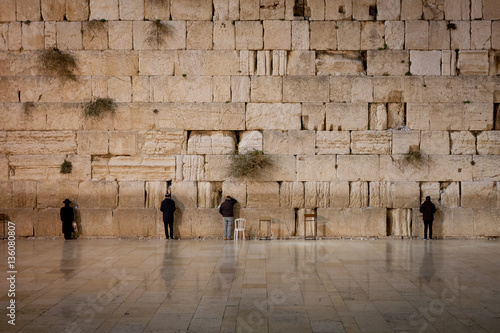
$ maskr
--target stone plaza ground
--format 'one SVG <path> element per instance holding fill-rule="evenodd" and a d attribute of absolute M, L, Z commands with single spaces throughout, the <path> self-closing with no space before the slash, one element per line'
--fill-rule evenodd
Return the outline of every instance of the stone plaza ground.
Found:
<path fill-rule="evenodd" d="M 7 291 L 12 287 L 7 279 L 7 241 L 0 241 L 2 262 L 0 331 L 5 332 L 299 332 L 402 332 L 406 331 L 431 332 L 497 332 L 500 325 L 500 244 L 497 240 L 325 240 L 247 241 L 135 239 L 74 239 L 16 239 L 15 326 L 8 325 L 7 308 L 11 299 Z"/>

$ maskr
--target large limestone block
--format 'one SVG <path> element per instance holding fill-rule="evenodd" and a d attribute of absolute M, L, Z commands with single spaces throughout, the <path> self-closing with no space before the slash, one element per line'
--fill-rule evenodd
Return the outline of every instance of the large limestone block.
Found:
<path fill-rule="evenodd" d="M 16 0 L 2 0 L 0 3 L 2 10 L 0 13 L 0 22 L 3 22 L 16 21 Z"/>
<path fill-rule="evenodd" d="M 498 3 L 494 0 L 484 0 L 482 1 L 483 9 L 483 18 L 486 20 L 496 20 L 500 19 L 500 10 L 498 7 Z"/>
<path fill-rule="evenodd" d="M 473 209 L 474 215 L 474 236 L 500 236 L 500 209 Z"/>
<path fill-rule="evenodd" d="M 408 70 L 409 51 L 405 50 L 367 50 L 367 75 L 404 75 Z"/>
<path fill-rule="evenodd" d="M 123 50 L 108 50 L 102 52 L 102 67 L 98 69 L 98 75 L 115 76 L 130 76 L 137 75 L 139 58 L 138 54 L 134 52 Z"/>
<path fill-rule="evenodd" d="M 477 51 L 469 50 L 461 50 L 458 52 L 457 67 L 462 75 L 488 75 L 489 70 L 488 51 L 484 50 Z"/>
<path fill-rule="evenodd" d="M 404 20 L 414 20 L 421 19 L 422 15 L 422 1 L 420 0 L 402 0 L 401 7 L 401 19 Z"/>
<path fill-rule="evenodd" d="M 235 20 L 239 19 L 239 0 L 214 0 L 213 3 L 214 8 L 213 19 L 214 21 L 225 20 Z"/>
<path fill-rule="evenodd" d="M 158 119 L 159 128 L 198 130 L 245 130 L 245 107 L 244 103 L 171 103 L 158 105 L 157 109 L 159 110 Z M 278 104 L 283 109 L 282 116 L 292 116 L 294 108 L 299 110 L 297 112 L 297 127 L 300 127 L 300 105 L 291 104 L 287 105 Z M 265 106 L 262 108 L 269 108 L 270 114 L 274 109 L 272 104 L 249 104 L 247 109 L 251 109 L 257 106 Z M 276 119 L 277 122 L 282 121 L 289 125 L 288 119 Z M 252 114 L 252 110 L 247 110 L 247 117 Z M 255 129 L 247 123 L 246 129 Z M 277 118 L 278 114 L 273 116 Z"/>
<path fill-rule="evenodd" d="M 198 208 L 216 208 L 220 204 L 221 198 L 222 189 L 220 185 L 213 182 L 198 182 L 198 192 L 197 190 L 198 198 Z"/>
<path fill-rule="evenodd" d="M 350 136 L 348 131 L 316 131 L 316 155 L 342 154 L 349 154 L 350 150 Z"/>
<path fill-rule="evenodd" d="M 484 155 L 500 155 L 500 131 L 485 131 L 477 134 L 477 153 Z M 471 132 L 466 132 L 469 133 Z"/>
<path fill-rule="evenodd" d="M 109 132 L 101 131 L 79 131 L 76 133 L 77 137 L 77 153 L 81 155 L 104 155 L 108 153 L 109 139 Z"/>
<path fill-rule="evenodd" d="M 247 208 L 276 208 L 280 206 L 279 193 L 279 183 L 275 182 L 252 182 L 247 184 Z"/>
<path fill-rule="evenodd" d="M 153 208 L 160 209 L 161 203 L 165 198 L 165 194 L 171 189 L 167 189 L 167 182 L 161 181 L 154 181 L 152 182 L 146 182 L 145 185 L 146 204 L 146 208 Z"/>
<path fill-rule="evenodd" d="M 95 158 L 92 162 L 92 180 L 134 180 L 138 179 L 147 180 L 170 180 L 175 178 L 175 156 L 164 156 L 133 157 L 119 156 L 121 157 L 101 158 Z"/>
<path fill-rule="evenodd" d="M 245 131 L 239 133 L 238 148 L 238 153 L 247 153 L 255 151 L 253 150 L 263 151 L 263 135 L 261 131 Z"/>
<path fill-rule="evenodd" d="M 86 0 L 76 0 L 72 1 L 67 1 L 66 4 L 66 19 L 70 21 L 84 21 L 88 20 L 89 16 L 89 2 Z"/>
<path fill-rule="evenodd" d="M 9 157 L 9 171 L 11 180 L 46 180 L 50 179 L 59 180 L 70 180 L 68 179 L 88 180 L 90 176 L 90 156 L 86 156 L 72 155 L 68 156 L 64 155 L 13 155 Z M 60 174 L 61 165 L 65 159 L 72 163 L 72 172 L 69 174 Z"/>
<path fill-rule="evenodd" d="M 243 76 L 236 76 L 238 77 L 233 76 L 231 79 L 231 87 L 232 101 L 237 103 L 242 102 L 250 102 L 250 78 Z"/>
<path fill-rule="evenodd" d="M 60 103 L 65 102 L 79 102 L 91 100 L 91 81 L 87 78 L 83 78 L 78 81 L 68 80 L 60 80 L 60 78 L 54 77 L 27 77 L 19 82 L 22 87 L 19 91 L 21 91 L 21 102 L 56 102 Z"/>
<path fill-rule="evenodd" d="M 358 21 L 340 21 L 337 26 L 339 27 L 337 30 L 337 50 L 360 50 L 361 46 L 361 23 Z"/>
<path fill-rule="evenodd" d="M 205 160 L 204 156 L 200 155 L 178 155 L 176 158 L 176 180 L 195 181 L 201 180 L 205 180 Z"/>
<path fill-rule="evenodd" d="M 259 237 L 259 218 L 271 218 L 271 223 L 270 232 L 272 239 L 285 239 L 296 235 L 295 220 L 295 213 L 293 209 L 287 208 L 245 208 L 240 211 L 240 217 L 247 219 L 245 235 L 250 239 L 254 239 Z M 265 224 L 262 225 L 261 235 L 264 235 L 267 231 L 265 228 Z"/>
<path fill-rule="evenodd" d="M 119 0 L 90 0 L 90 20 L 98 20 L 105 19 L 109 21 L 114 20 L 119 20 Z"/>
<path fill-rule="evenodd" d="M 82 207 L 79 211 L 81 219 L 80 224 L 81 230 L 79 236 L 82 237 L 109 237 L 113 236 L 113 209 L 100 209 L 84 208 Z"/>
<path fill-rule="evenodd" d="M 429 196 L 431 197 L 431 201 L 435 202 L 436 201 L 437 201 L 440 196 L 440 183 L 438 182 L 423 182 L 421 183 L 420 194 L 420 202 L 422 203 L 424 202 L 426 197 Z"/>
<path fill-rule="evenodd" d="M 310 26 L 308 21 L 292 21 L 292 50 L 308 50 L 310 46 L 309 26 Z"/>
<path fill-rule="evenodd" d="M 100 181 L 87 181 L 79 183 L 78 190 L 78 203 L 79 207 L 84 208 L 90 208 L 94 209 L 99 208 L 117 208 L 118 190 L 118 185 L 116 182 Z"/>
<path fill-rule="evenodd" d="M 316 55 L 314 51 L 309 51 L 295 50 L 288 53 L 287 74 L 290 75 L 295 75 L 299 76 L 310 75 L 315 75 L 315 63 Z"/>
<path fill-rule="evenodd" d="M 337 40 L 336 23 L 333 21 L 310 21 L 310 48 L 313 50 L 337 50 Z"/>
<path fill-rule="evenodd" d="M 259 12 L 260 0 L 248 0 L 250 1 L 245 1 L 240 3 L 240 18 L 242 21 L 245 20 L 259 20 L 260 14 Z"/>
<path fill-rule="evenodd" d="M 422 101 L 425 101 L 427 103 L 452 102 L 463 101 L 463 79 L 456 77 L 449 77 L 431 76 L 425 78 L 425 82 L 421 82 L 420 88 L 422 89 Z M 426 87 L 422 87 L 425 83 Z M 411 83 L 416 85 L 416 82 Z"/>
<path fill-rule="evenodd" d="M 34 231 L 35 211 L 31 208 L 27 208 L 23 209 L 8 209 L 2 210 L 2 213 L 6 214 L 9 220 L 16 224 L 16 237 L 30 237 L 34 236 L 33 231 Z"/>
<path fill-rule="evenodd" d="M 5 140 L 4 149 L 6 153 L 15 154 L 32 154 L 36 155 L 47 154 L 71 154 L 76 153 L 75 133 L 71 131 L 8 131 Z"/>
<path fill-rule="evenodd" d="M 404 21 L 385 21 L 385 43 L 389 49 L 396 50 L 402 50 L 404 47 L 404 37 L 405 31 L 404 33 L 405 26 Z"/>
<path fill-rule="evenodd" d="M 411 50 L 415 49 L 424 50 L 428 50 L 428 34 L 429 26 L 428 21 L 420 20 L 412 20 L 410 21 L 406 21 L 405 48 Z"/>
<path fill-rule="evenodd" d="M 291 130 L 286 132 L 278 131 L 264 131 L 264 152 L 270 154 L 292 154 L 296 155 L 303 154 L 314 154 L 314 131 L 295 130 Z"/>
<path fill-rule="evenodd" d="M 349 207 L 350 193 L 350 186 L 349 182 L 345 181 L 336 181 L 330 183 L 330 201 L 329 206 L 333 208 L 345 208 Z"/>
<path fill-rule="evenodd" d="M 283 78 L 283 102 L 329 102 L 329 88 L 328 84 L 329 82 L 328 77 L 324 76 L 309 77 L 310 76 L 287 76 Z"/>
<path fill-rule="evenodd" d="M 157 211 L 156 209 L 144 209 L 120 208 L 113 211 L 113 221 L 112 227 L 113 235 L 117 237 L 134 237 L 141 236 L 146 237 L 156 235 L 156 228 L 155 224 Z"/>
<path fill-rule="evenodd" d="M 429 21 L 429 49 L 434 50 L 432 49 L 441 50 L 446 50 L 450 49 L 451 37 L 450 32 L 447 26 L 447 21 Z"/>
<path fill-rule="evenodd" d="M 373 102 L 373 80 L 369 77 L 356 77 L 352 79 L 351 90 L 351 101 L 355 103 Z"/>
<path fill-rule="evenodd" d="M 264 21 L 263 25 L 264 31 L 264 49 L 269 50 L 287 50 L 291 49 L 291 21 Z"/>
<path fill-rule="evenodd" d="M 340 20 L 351 19 L 353 7 L 352 9 L 352 0 L 330 0 L 325 2 L 325 20 Z"/>
<path fill-rule="evenodd" d="M 487 50 L 491 48 L 491 32 L 492 34 L 491 25 L 491 21 L 471 21 L 471 49 L 478 50 Z"/>
<path fill-rule="evenodd" d="M 305 200 L 304 195 L 304 182 L 282 182 L 280 185 L 280 207 L 285 208 L 303 208 Z"/>
<path fill-rule="evenodd" d="M 351 131 L 351 152 L 354 154 L 389 154 L 391 149 L 391 142 L 392 136 L 390 132 L 386 131 Z"/>
<path fill-rule="evenodd" d="M 13 183 L 11 182 L 0 182 L 0 193 L 1 191 L 2 195 L 0 198 L 0 208 L 12 208 L 13 204 Z"/>
<path fill-rule="evenodd" d="M 411 147 L 420 147 L 420 131 L 413 131 L 399 130 L 397 131 L 392 131 L 392 154 L 407 154 L 411 152 Z"/>
<path fill-rule="evenodd" d="M 330 76 L 330 102 L 339 102 L 346 103 L 351 102 L 351 80 L 349 77 L 339 76 Z"/>
<path fill-rule="evenodd" d="M 44 29 L 45 25 L 44 22 L 33 22 L 29 24 L 23 23 L 22 26 L 22 46 L 24 50 L 35 50 L 44 48 Z"/>
<path fill-rule="evenodd" d="M 403 155 L 394 155 L 390 156 L 386 155 L 380 156 L 380 180 L 387 181 L 395 181 L 410 180 L 419 181 L 427 179 L 429 170 L 428 160 L 428 156 L 422 156 L 422 158 L 415 158 L 410 155 L 407 154 Z"/>
<path fill-rule="evenodd" d="M 161 20 L 168 20 L 170 15 L 170 2 L 168 1 L 144 0 L 144 9 L 145 19 L 153 21 L 158 19 Z"/>
<path fill-rule="evenodd" d="M 494 115 L 493 105 L 490 103 L 464 103 L 464 116 L 463 123 L 466 130 L 478 130 L 480 131 L 485 130 L 489 130 L 493 129 L 493 113 Z"/>
<path fill-rule="evenodd" d="M 65 9 L 65 0 L 41 0 L 41 13 L 44 20 L 49 21 L 61 21 L 64 19 L 66 7 Z"/>
<path fill-rule="evenodd" d="M 333 181 L 337 179 L 336 170 L 336 155 L 302 155 L 298 157 L 297 164 L 297 180 L 302 181 Z"/>
<path fill-rule="evenodd" d="M 262 102 L 276 103 L 282 101 L 283 83 L 282 77 L 255 76 L 251 78 L 251 91 L 250 89 L 251 96 L 251 102 L 255 103 Z"/>
<path fill-rule="evenodd" d="M 188 154 L 197 154 L 201 155 L 214 154 L 233 154 L 235 151 L 236 137 L 234 132 L 220 131 L 192 131 L 188 140 L 188 148 L 187 150 Z"/>
<path fill-rule="evenodd" d="M 198 0 L 172 0 L 170 4 L 172 18 L 175 20 L 211 20 L 212 16 L 212 4 L 210 1 Z"/>
<path fill-rule="evenodd" d="M 385 21 L 386 20 L 400 20 L 401 2 L 398 0 L 378 0 L 377 3 L 377 19 Z"/>
<path fill-rule="evenodd" d="M 427 181 L 457 181 L 472 180 L 472 167 L 470 161 L 470 157 L 457 155 L 429 155 L 429 173 Z"/>
<path fill-rule="evenodd" d="M 145 198 L 145 185 L 144 181 L 120 181 L 118 184 L 118 207 L 123 208 L 144 208 Z"/>
<path fill-rule="evenodd" d="M 365 21 L 361 23 L 361 47 L 360 45 L 361 50 L 368 50 L 384 48 L 385 41 L 384 40 L 385 30 L 385 26 L 383 22 L 377 21 Z"/>
<path fill-rule="evenodd" d="M 316 63 L 317 75 L 361 75 L 364 71 L 363 60 L 359 52 L 347 51 L 323 51 L 317 52 Z"/>
<path fill-rule="evenodd" d="M 405 126 L 406 121 L 405 117 L 406 115 L 405 104 L 401 103 L 388 103 L 387 112 L 387 128 L 393 129 L 397 129 L 402 127 Z"/>
<path fill-rule="evenodd" d="M 451 153 L 455 155 L 476 155 L 476 137 L 471 132 L 467 131 L 459 131 L 457 132 L 450 132 L 451 146 Z M 486 131 L 482 133 L 487 133 Z"/>
<path fill-rule="evenodd" d="M 196 102 L 200 103 L 212 101 L 212 96 L 211 77 L 197 77 L 189 76 L 187 77 L 166 76 L 162 77 L 151 77 L 151 88 L 154 102 Z"/>
<path fill-rule="evenodd" d="M 394 182 L 393 187 L 393 208 L 414 208 L 419 207 L 420 203 L 420 186 L 418 182 Z"/>
<path fill-rule="evenodd" d="M 410 70 L 411 74 L 416 75 L 441 75 L 441 59 L 442 51 L 424 51 L 410 50 L 410 59 L 411 63 Z"/>
<path fill-rule="evenodd" d="M 317 208 L 319 207 L 324 208 L 328 208 L 330 203 L 330 182 L 305 182 L 305 205 L 303 205 L 307 208 Z"/>
<path fill-rule="evenodd" d="M 60 219 L 60 213 L 58 208 L 48 208 L 46 209 L 40 209 L 36 212 L 35 216 L 33 223 L 33 235 L 38 237 L 43 236 L 49 236 L 56 237 L 62 235 L 62 225 Z"/>
<path fill-rule="evenodd" d="M 144 8 L 145 6 L 144 1 L 137 1 L 119 0 L 119 12 L 120 20 L 140 20 L 144 19 Z"/>
<path fill-rule="evenodd" d="M 48 181 L 42 181 L 37 183 L 37 208 L 53 208 L 60 207 L 64 206 L 63 201 L 68 197 L 76 206 L 78 203 L 78 181 L 58 181 L 50 180 Z M 60 222 L 60 219 L 57 220 Z"/>
<path fill-rule="evenodd" d="M 393 207 L 393 187 L 394 189 L 393 183 L 389 182 L 383 182 L 373 181 L 369 183 L 369 207 L 377 207 L 382 208 L 389 207 Z"/>
<path fill-rule="evenodd" d="M 371 208 L 367 209 L 353 208 L 348 209 L 328 208 L 321 208 L 317 210 L 318 218 L 318 229 L 324 230 L 324 237 L 386 237 L 386 221 L 387 217 L 385 208 Z"/>
<path fill-rule="evenodd" d="M 303 103 L 302 106 L 302 125 L 304 129 L 309 130 L 323 131 L 325 126 L 325 115 L 326 109 L 325 104 L 321 103 Z"/>
<path fill-rule="evenodd" d="M 353 19 L 362 21 L 375 19 L 374 15 L 370 12 L 370 7 L 375 5 L 377 1 L 369 0 L 354 0 L 353 3 Z"/>
<path fill-rule="evenodd" d="M 213 102 L 224 102 L 229 103 L 231 100 L 231 76 L 216 76 L 212 78 L 212 86 Z"/>
<path fill-rule="evenodd" d="M 300 130 L 301 128 L 301 104 L 289 103 L 284 104 L 276 103 L 269 104 L 259 103 L 248 103 L 246 110 L 246 130 L 272 129 L 285 130 L 295 129 Z"/>
<path fill-rule="evenodd" d="M 192 209 L 184 211 L 181 215 L 176 216 L 174 223 L 174 235 L 177 235 L 181 238 L 222 238 L 223 231 L 222 218 L 217 209 L 213 208 L 206 209 Z"/>
<path fill-rule="evenodd" d="M 387 211 L 388 219 L 388 236 L 405 237 L 412 237 L 412 209 L 390 209 Z"/>
<path fill-rule="evenodd" d="M 235 50 L 235 29 L 234 22 L 228 21 L 220 21 L 218 22 L 214 22 L 213 31 L 213 48 L 223 50 L 221 49 L 231 50 Z"/>
<path fill-rule="evenodd" d="M 500 49 L 500 22 L 498 21 L 493 21 L 492 24 L 492 38 L 491 45 L 493 49 Z"/>
<path fill-rule="evenodd" d="M 342 103 L 330 103 L 326 105 L 326 130 L 367 130 L 368 126 L 368 104 Z"/>
<path fill-rule="evenodd" d="M 445 131 L 421 131 L 421 137 L 420 150 L 422 154 L 428 154 L 426 155 L 437 154 L 443 154 L 447 155 L 450 154 L 450 136 L 449 132 Z"/>
<path fill-rule="evenodd" d="M 437 214 L 435 214 L 439 217 L 434 220 L 439 222 L 433 224 L 437 226 L 436 232 L 433 232 L 433 238 L 436 236 L 445 238 L 448 237 L 470 237 L 474 236 L 474 210 L 470 209 L 446 209 L 441 211 Z M 423 223 L 421 225 L 423 228 Z"/>
<path fill-rule="evenodd" d="M 445 0 L 444 3 L 445 20 L 466 20 L 470 18 L 470 0 L 454 0 L 456 1 L 449 0 Z"/>
<path fill-rule="evenodd" d="M 243 208 L 246 207 L 247 195 L 247 189 L 246 184 L 240 182 L 234 181 L 224 181 L 222 184 L 222 197 L 223 198 L 219 197 L 219 202 L 216 204 L 219 205 L 220 201 L 228 195 L 237 200 L 237 204 L 235 205 L 235 209 Z"/>
<path fill-rule="evenodd" d="M 378 155 L 337 155 L 337 179 L 343 181 L 375 181 L 380 180 L 380 161 Z"/>
<path fill-rule="evenodd" d="M 110 133 L 109 146 L 109 150 L 112 155 L 136 155 L 137 145 L 137 136 L 136 132 L 128 131 L 127 132 L 121 131 L 114 131 Z"/>
<path fill-rule="evenodd" d="M 349 187 L 350 185 L 349 207 L 354 208 L 361 208 L 368 207 L 369 199 L 369 186 L 368 182 L 361 182 L 358 181 L 354 182 L 350 182 Z"/>
<path fill-rule="evenodd" d="M 444 208 L 455 208 L 460 207 L 460 184 L 457 182 L 441 182 L 440 185 L 441 189 L 440 190 L 440 205 Z"/>
<path fill-rule="evenodd" d="M 103 50 L 108 48 L 108 31 L 111 36 L 118 34 L 120 36 L 127 35 L 124 33 L 117 33 L 119 32 L 111 28 L 111 23 L 98 21 L 92 21 L 82 22 L 82 37 L 83 49 L 88 50 Z M 115 48 L 110 45 L 110 48 L 116 49 Z M 123 28 L 123 24 L 119 26 Z"/>
<path fill-rule="evenodd" d="M 8 44 L 8 49 L 11 50 L 21 50 L 22 46 L 22 35 L 21 22 L 11 22 L 8 26 L 7 36 L 8 40 L 3 43 Z"/>
<path fill-rule="evenodd" d="M 152 155 L 165 155 L 186 154 L 186 144 L 187 140 L 185 131 L 181 130 L 151 130 L 149 131 L 139 131 L 137 139 L 139 145 L 139 149 L 143 154 Z"/>
<path fill-rule="evenodd" d="M 13 188 L 12 191 L 12 202 L 14 208 L 36 208 L 36 197 L 37 189 L 36 191 L 37 184 L 33 181 L 17 181 L 12 183 Z"/>
<path fill-rule="evenodd" d="M 40 21 L 41 18 L 40 13 L 41 15 L 40 0 L 27 0 L 25 1 L 16 1 L 16 12 L 18 21 Z"/>
<path fill-rule="evenodd" d="M 466 208 L 493 208 L 497 207 L 498 197 L 497 181 L 462 181 L 461 184 L 461 207 Z"/>
<path fill-rule="evenodd" d="M 186 49 L 212 49 L 213 45 L 213 27 L 212 22 L 206 21 L 187 21 L 186 24 L 186 33 L 187 31 L 186 40 Z"/>
<path fill-rule="evenodd" d="M 188 209 L 193 209 L 197 207 L 197 186 L 196 182 L 183 180 L 185 181 L 173 181 L 171 186 L 171 190 L 172 198 L 176 204 L 176 209 L 182 212 Z"/>
<path fill-rule="evenodd" d="M 453 21 L 449 23 L 455 24 L 456 29 L 450 31 L 451 37 L 451 49 L 454 50 L 458 49 L 461 50 L 470 50 L 471 46 L 471 36 L 470 32 L 471 30 L 471 26 L 470 21 Z"/>
<path fill-rule="evenodd" d="M 163 51 L 149 50 L 139 51 L 139 70 L 141 75 L 174 75 L 174 65 L 176 60 L 176 56 L 175 51 Z"/>

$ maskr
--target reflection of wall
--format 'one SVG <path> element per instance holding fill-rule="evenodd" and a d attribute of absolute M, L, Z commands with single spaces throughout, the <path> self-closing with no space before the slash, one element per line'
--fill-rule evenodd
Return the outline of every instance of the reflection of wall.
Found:
<path fill-rule="evenodd" d="M 241 0 L 101 1 L 75 1 L 62 6 L 59 0 L 37 2 L 3 1 L 0 17 L 0 210 L 17 221 L 19 235 L 60 235 L 58 209 L 66 196 L 80 206 L 82 236 L 162 236 L 163 228 L 158 210 L 169 180 L 179 208 L 177 228 L 182 237 L 221 236 L 220 218 L 216 208 L 222 192 L 238 199 L 237 213 L 252 220 L 248 225 L 252 227 L 260 215 L 274 217 L 273 234 L 285 237 L 302 234 L 300 216 L 304 209 L 317 208 L 320 236 L 387 236 L 387 224 L 400 227 L 413 225 L 413 235 L 420 233 L 421 216 L 416 209 L 427 194 L 440 206 L 435 235 L 468 237 L 500 235 L 500 82 L 499 75 L 500 17 L 497 0 L 447 1 L 433 8 L 418 1 L 307 1 L 304 10 L 297 10 L 304 1 L 265 2 Z M 274 166 L 256 179 L 230 179 L 226 171 L 232 153 L 259 150 L 270 156 Z M 55 47 L 74 55 L 78 62 L 77 81 L 65 80 L 38 67 L 37 51 Z M 98 97 L 110 97 L 117 103 L 117 113 L 97 119 L 84 118 L 82 104 Z M 148 38 L 158 19 L 168 31 L 159 38 Z M 66 159 L 73 163 L 72 174 L 59 174 L 60 164 Z M 397 236 L 409 233 L 395 228 Z"/>

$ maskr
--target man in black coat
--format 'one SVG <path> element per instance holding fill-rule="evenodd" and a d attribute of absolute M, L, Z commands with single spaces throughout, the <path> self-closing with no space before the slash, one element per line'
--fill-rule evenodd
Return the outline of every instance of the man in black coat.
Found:
<path fill-rule="evenodd" d="M 425 202 L 422 203 L 419 211 L 423 214 L 424 230 L 424 240 L 427 239 L 427 232 L 429 229 L 429 239 L 432 239 L 432 230 L 433 218 L 435 211 L 436 213 L 436 209 L 435 205 L 431 202 L 431 197 L 427 195 Z"/>
<path fill-rule="evenodd" d="M 66 205 L 60 209 L 60 218 L 62 222 L 62 230 L 65 239 L 71 239 L 71 235 L 73 231 L 73 227 L 72 223 L 74 220 L 74 213 L 73 208 L 68 205 L 72 202 L 67 198 L 62 202 Z"/>
<path fill-rule="evenodd" d="M 165 194 L 165 198 L 162 202 L 161 204 L 160 211 L 163 212 L 163 219 L 165 231 L 166 239 L 174 239 L 173 232 L 174 213 L 176 209 L 175 204 L 175 202 L 171 199 L 171 195 L 169 193 Z M 169 235 L 168 228 L 170 231 L 170 238 Z"/>
<path fill-rule="evenodd" d="M 221 205 L 219 209 L 220 214 L 223 216 L 224 240 L 231 239 L 232 239 L 231 233 L 232 231 L 232 225 L 234 216 L 233 207 L 237 201 L 233 198 L 230 196 L 226 196 L 225 200 Z"/>

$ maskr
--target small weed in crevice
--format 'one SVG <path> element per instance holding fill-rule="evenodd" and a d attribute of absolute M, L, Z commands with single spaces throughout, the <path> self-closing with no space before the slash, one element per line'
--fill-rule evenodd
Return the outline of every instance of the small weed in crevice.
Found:
<path fill-rule="evenodd" d="M 72 162 L 65 159 L 63 163 L 61 164 L 60 171 L 61 174 L 67 174 L 72 173 Z"/>
<path fill-rule="evenodd" d="M 56 48 L 39 51 L 38 59 L 43 68 L 56 75 L 76 81 L 76 76 L 73 72 L 78 69 L 77 63 L 77 59 L 71 54 L 60 50 Z"/>
<path fill-rule="evenodd" d="M 454 23 L 448 23 L 447 25 L 447 29 L 452 30 L 456 30 L 457 28 L 456 24 Z"/>
<path fill-rule="evenodd" d="M 409 165 L 417 165 L 417 166 L 422 164 L 424 160 L 424 158 L 420 151 L 420 149 L 418 145 L 413 145 L 409 147 L 409 153 L 405 155 L 401 161 L 401 165 L 405 167 Z"/>
<path fill-rule="evenodd" d="M 84 107 L 84 113 L 86 117 L 100 117 L 102 114 L 107 113 L 114 114 L 116 110 L 116 104 L 113 99 L 107 98 L 99 98 L 94 101 L 87 103 Z"/>
<path fill-rule="evenodd" d="M 155 45 L 160 46 L 164 44 L 165 42 L 165 36 L 167 36 L 169 32 L 169 27 L 164 23 L 160 20 L 154 20 L 156 21 L 152 21 L 151 20 L 152 24 L 149 29 L 147 34 L 146 41 L 149 45 L 153 46 Z"/>
<path fill-rule="evenodd" d="M 262 151 L 256 150 L 245 154 L 236 154 L 231 157 L 231 161 L 227 173 L 228 176 L 234 178 L 240 178 L 245 177 L 252 178 L 260 176 L 265 170 L 272 166 L 272 161 L 268 155 L 264 155 Z"/>
<path fill-rule="evenodd" d="M 26 102 L 24 103 L 23 104 L 23 111 L 25 115 L 30 115 L 33 110 L 35 109 L 35 104 L 32 102 Z"/>

